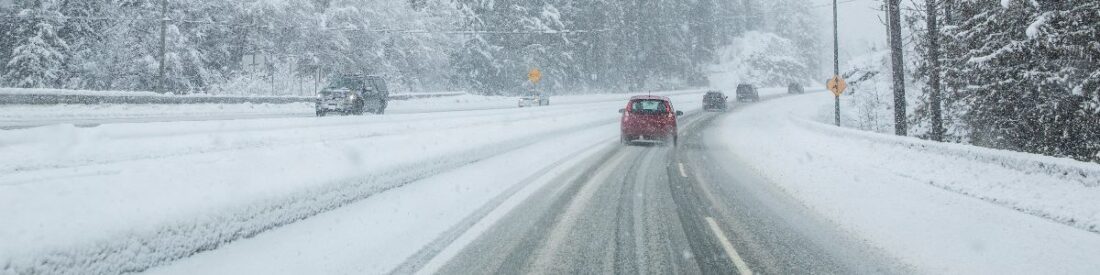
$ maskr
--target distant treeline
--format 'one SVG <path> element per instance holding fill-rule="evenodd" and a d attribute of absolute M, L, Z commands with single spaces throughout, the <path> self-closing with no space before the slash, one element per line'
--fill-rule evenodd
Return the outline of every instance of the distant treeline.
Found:
<path fill-rule="evenodd" d="M 365 1 L 318 0 L 80 0 L 15 0 L 15 5 L 0 9 L 0 84 L 10 87 L 40 87 L 95 90 L 159 90 L 176 93 L 217 93 L 228 84 L 272 77 L 321 79 L 337 73 L 361 73 L 382 75 L 405 87 L 461 89 L 490 94 L 522 94 L 526 72 L 534 66 L 544 70 L 544 89 L 636 89 L 699 85 L 707 82 L 706 68 L 715 62 L 715 52 L 744 32 L 756 30 L 775 33 L 792 40 L 804 53 L 800 70 L 787 73 L 807 78 L 816 70 L 816 37 L 805 0 L 779 0 L 775 1 L 583 0 L 484 1 L 478 0 L 387 0 Z M 160 77 L 162 32 L 164 39 L 164 78 Z"/>

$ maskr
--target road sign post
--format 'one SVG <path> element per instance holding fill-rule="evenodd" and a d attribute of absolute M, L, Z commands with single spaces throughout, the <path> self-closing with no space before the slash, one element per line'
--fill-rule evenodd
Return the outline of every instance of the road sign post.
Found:
<path fill-rule="evenodd" d="M 846 85 L 840 76 L 839 65 L 839 45 L 838 22 L 838 7 L 837 0 L 833 0 L 833 9 L 834 53 L 834 78 L 829 82 L 831 83 L 836 82 L 836 90 L 832 89 L 834 85 L 829 85 L 835 96 L 835 122 L 837 126 L 840 126 L 841 119 L 840 118 L 840 97 Z"/>
<path fill-rule="evenodd" d="M 528 74 L 528 79 L 532 85 L 531 86 L 532 93 L 539 94 L 539 100 L 541 100 L 542 94 L 538 89 L 537 85 L 541 80 L 542 75 L 541 71 L 537 68 L 532 68 Z"/>
<path fill-rule="evenodd" d="M 839 75 L 834 75 L 834 77 L 827 82 L 826 85 L 827 89 L 833 93 L 835 98 L 835 115 L 836 125 L 840 127 L 840 97 L 847 88 L 847 84 L 843 78 Z"/>
<path fill-rule="evenodd" d="M 834 114 L 835 120 L 835 124 L 836 126 L 840 126 L 840 97 L 836 95 L 835 100 L 835 116 Z"/>

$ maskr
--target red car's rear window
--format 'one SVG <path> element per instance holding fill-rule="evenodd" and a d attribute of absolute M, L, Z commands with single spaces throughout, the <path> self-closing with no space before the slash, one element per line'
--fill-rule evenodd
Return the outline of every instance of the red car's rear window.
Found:
<path fill-rule="evenodd" d="M 661 114 L 669 112 L 668 103 L 662 100 L 636 100 L 631 103 L 630 110 L 633 113 L 638 113 Z"/>

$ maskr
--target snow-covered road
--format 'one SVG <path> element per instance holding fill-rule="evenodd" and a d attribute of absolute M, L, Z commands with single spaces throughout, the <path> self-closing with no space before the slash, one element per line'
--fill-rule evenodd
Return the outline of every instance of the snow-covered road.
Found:
<path fill-rule="evenodd" d="M 671 99 L 685 115 L 680 148 L 623 147 L 618 144 L 618 112 L 628 95 L 556 96 L 551 107 L 518 109 L 511 98 L 435 99 L 394 107 L 406 113 L 358 117 L 298 117 L 108 124 L 85 128 L 65 124 L 0 132 L 0 253 L 0 273 L 118 273 L 138 271 L 175 274 L 366 274 L 469 270 L 519 272 L 550 263 L 567 263 L 556 268 L 577 271 L 641 270 L 694 271 L 733 268 L 728 251 L 739 251 L 743 261 L 735 266 L 765 273 L 1089 273 L 1100 269 L 1100 235 L 1095 230 L 1100 221 L 1100 165 L 1067 160 L 880 135 L 833 127 L 820 122 L 833 101 L 823 93 L 784 97 L 781 89 L 764 89 L 764 103 L 736 105 L 731 114 L 700 113 L 701 91 L 674 92 Z M 609 265 L 606 260 L 624 260 L 635 265 Z"/>

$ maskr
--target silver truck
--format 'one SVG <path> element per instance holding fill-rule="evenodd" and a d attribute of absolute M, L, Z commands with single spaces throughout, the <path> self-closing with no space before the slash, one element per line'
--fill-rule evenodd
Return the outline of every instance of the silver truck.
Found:
<path fill-rule="evenodd" d="M 550 99 L 547 95 L 539 93 L 533 93 L 526 96 L 522 97 L 518 100 L 518 107 L 522 108 L 526 107 L 541 106 L 546 106 L 550 105 Z"/>

